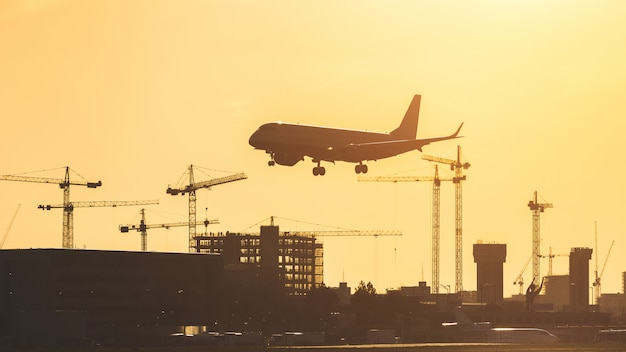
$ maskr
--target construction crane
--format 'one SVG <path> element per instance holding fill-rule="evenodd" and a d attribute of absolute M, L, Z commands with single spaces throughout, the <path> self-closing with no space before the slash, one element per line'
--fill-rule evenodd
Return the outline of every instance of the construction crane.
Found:
<path fill-rule="evenodd" d="M 194 166 L 190 165 L 187 170 L 189 182 L 188 184 L 177 188 L 168 187 L 166 193 L 174 196 L 179 194 L 182 195 L 189 194 L 189 219 L 188 223 L 189 229 L 189 252 L 193 252 L 193 242 L 196 235 L 196 190 L 204 188 L 210 189 L 213 186 L 219 185 L 245 179 L 248 177 L 243 173 L 239 173 L 223 177 L 215 178 L 205 181 L 199 182 L 195 182 L 194 175 Z"/>
<path fill-rule="evenodd" d="M 552 251 L 552 247 L 549 247 L 549 254 L 547 255 L 540 255 L 541 258 L 548 258 L 548 269 L 547 276 L 552 276 L 553 272 L 553 258 L 558 257 L 564 257 L 569 255 L 567 254 L 553 254 Z"/>
<path fill-rule="evenodd" d="M 540 249 L 540 213 L 544 212 L 545 209 L 554 207 L 551 203 L 539 203 L 537 191 L 535 191 L 533 200 L 529 201 L 528 205 L 532 213 L 533 232 L 532 241 L 532 252 L 533 274 L 533 279 L 537 282 L 539 282 L 540 276 L 540 260 L 541 256 Z"/>
<path fill-rule="evenodd" d="M 602 269 L 598 274 L 598 257 L 597 234 L 597 224 L 595 224 L 595 244 L 596 250 L 595 248 L 596 253 L 595 274 L 595 279 L 592 285 L 594 290 L 595 295 L 594 296 L 595 300 L 595 304 L 598 305 L 599 303 L 599 299 L 601 295 L 601 278 L 606 267 L 607 262 L 612 249 L 614 245 L 615 241 L 613 240 L 610 246 L 604 261 Z"/>
<path fill-rule="evenodd" d="M 372 230 L 366 231 L 347 229 L 339 229 L 335 230 L 328 230 L 306 231 L 287 231 L 283 232 L 283 234 L 304 236 L 309 237 L 336 236 L 334 237 L 343 236 L 371 236 L 375 237 L 384 236 L 402 236 L 402 232 L 394 230 Z M 270 219 L 270 226 L 275 226 L 274 220 L 279 217 L 272 216 L 268 219 Z M 303 223 L 305 222 L 300 221 L 281 218 L 281 219 L 296 222 Z M 244 232 L 247 234 L 254 234 L 256 233 Z"/>
<path fill-rule="evenodd" d="M 392 230 L 371 230 L 367 231 L 355 230 L 319 230 L 317 231 L 287 231 L 283 233 L 285 234 L 296 235 L 309 237 L 338 236 L 371 236 L 375 237 L 384 236 L 402 236 L 402 233 L 400 231 Z"/>
<path fill-rule="evenodd" d="M 39 205 L 38 208 L 44 210 L 48 210 L 60 208 L 63 209 L 64 215 L 67 214 L 64 218 L 63 227 L 64 238 L 63 239 L 63 248 L 74 248 L 73 237 L 73 214 L 74 208 L 83 207 L 110 207 L 125 206 L 150 205 L 159 204 L 158 200 L 148 200 L 144 201 L 94 201 L 68 202 L 67 204 L 49 205 Z M 65 233 L 69 234 L 66 239 Z"/>
<path fill-rule="evenodd" d="M 432 189 L 432 286 L 433 294 L 439 294 L 439 283 L 440 273 L 439 269 L 440 263 L 440 187 L 441 181 L 452 181 L 452 178 L 440 178 L 438 172 L 438 167 L 436 164 L 433 169 L 435 169 L 434 176 L 388 176 L 368 177 L 362 176 L 358 178 L 358 181 L 385 182 L 412 182 L 429 181 L 433 182 Z"/>
<path fill-rule="evenodd" d="M 593 284 L 596 287 L 595 292 L 596 296 L 595 298 L 596 304 L 598 304 L 600 296 L 601 296 L 601 279 L 602 277 L 608 261 L 609 256 L 614 245 L 615 241 L 612 241 L 604 261 L 602 269 L 599 275 L 597 273 L 597 269 L 596 272 L 596 278 Z"/>
<path fill-rule="evenodd" d="M 145 209 L 142 208 L 140 212 L 141 216 L 140 224 L 136 225 L 120 225 L 119 228 L 121 233 L 127 233 L 131 230 L 135 230 L 141 233 L 141 251 L 147 251 L 147 229 L 160 228 L 168 229 L 172 227 L 178 227 L 189 226 L 189 222 L 164 223 L 162 224 L 146 224 L 145 213 Z M 210 224 L 217 224 L 220 222 L 217 220 L 210 220 L 206 219 L 203 221 L 197 221 L 194 225 L 205 225 L 205 229 Z"/>
<path fill-rule="evenodd" d="M 20 210 L 21 204 L 18 204 L 16 209 L 6 229 L 1 241 L 0 242 L 0 249 L 2 249 L 5 242 L 7 238 L 11 228 L 17 215 L 19 210 Z"/>
<path fill-rule="evenodd" d="M 54 178 L 34 177 L 18 175 L 1 175 L 0 180 L 24 182 L 45 183 L 58 184 L 61 189 L 63 189 L 63 227 L 62 248 L 73 248 L 72 218 L 72 211 L 70 210 L 70 186 L 73 185 L 85 186 L 88 188 L 96 188 L 102 185 L 101 181 L 94 182 L 80 181 L 70 181 L 70 168 L 65 166 L 65 175 L 63 179 Z"/>
<path fill-rule="evenodd" d="M 523 268 L 520 272 L 517 277 L 513 283 L 515 285 L 519 285 L 519 294 L 522 295 L 523 293 L 523 286 L 524 284 L 523 275 L 526 269 L 532 258 L 532 255 L 531 255 L 526 262 Z"/>
<path fill-rule="evenodd" d="M 423 155 L 422 159 L 449 165 L 452 171 L 456 171 L 452 181 L 455 185 L 455 292 L 463 292 L 462 275 L 462 201 L 462 181 L 466 180 L 466 175 L 463 175 L 463 170 L 470 167 L 470 163 L 461 161 L 461 147 L 457 145 L 457 159 L 455 160 L 447 159 L 433 156 Z"/>

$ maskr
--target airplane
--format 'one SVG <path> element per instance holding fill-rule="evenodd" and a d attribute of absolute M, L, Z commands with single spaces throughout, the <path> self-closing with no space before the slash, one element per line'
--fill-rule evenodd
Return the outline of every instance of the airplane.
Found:
<path fill-rule="evenodd" d="M 468 341 L 472 341 L 502 343 L 551 343 L 560 341 L 559 337 L 556 336 L 544 329 L 533 327 L 493 327 L 491 322 L 475 322 L 459 307 L 455 307 L 454 312 L 457 322 L 445 322 L 441 323 L 443 328 L 453 328 L 457 335 Z"/>
<path fill-rule="evenodd" d="M 362 162 L 387 158 L 414 150 L 422 151 L 422 147 L 431 143 L 446 140 L 457 138 L 463 123 L 459 127 L 455 133 L 449 136 L 420 139 L 416 139 L 417 133 L 421 95 L 415 95 L 399 127 L 388 133 L 372 132 L 279 122 L 267 123 L 260 126 L 250 137 L 249 144 L 257 150 L 263 150 L 270 155 L 269 167 L 277 164 L 287 166 L 293 166 L 306 156 L 311 158 L 313 162 L 318 164 L 313 169 L 313 176 L 325 175 L 325 168 L 321 165 L 321 161 L 330 162 L 341 161 L 353 163 L 359 163 L 354 167 L 357 174 L 368 172 L 368 166 Z"/>
<path fill-rule="evenodd" d="M 461 307 L 455 307 L 453 312 L 456 320 L 455 322 L 444 322 L 440 324 L 444 327 L 457 327 L 465 331 L 487 331 L 492 329 L 492 323 L 487 321 L 480 322 L 476 322 L 472 321 L 470 317 L 463 311 Z"/>
<path fill-rule="evenodd" d="M 509 343 L 555 343 L 560 341 L 560 338 L 544 329 L 538 328 L 492 328 L 491 331 L 488 342 Z"/>

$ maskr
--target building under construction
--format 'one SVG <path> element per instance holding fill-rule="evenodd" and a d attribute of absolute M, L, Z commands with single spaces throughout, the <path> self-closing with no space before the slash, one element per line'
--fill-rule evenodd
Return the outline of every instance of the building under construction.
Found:
<path fill-rule="evenodd" d="M 286 295 L 302 295 L 314 288 L 321 286 L 323 282 L 323 247 L 314 236 L 308 236 L 286 232 L 280 233 L 278 226 L 261 226 L 260 234 L 227 233 L 204 234 L 195 236 L 192 246 L 197 253 L 212 253 L 221 254 L 225 269 L 232 272 L 245 272 L 249 274 L 257 271 L 256 277 L 262 277 L 283 287 Z"/>

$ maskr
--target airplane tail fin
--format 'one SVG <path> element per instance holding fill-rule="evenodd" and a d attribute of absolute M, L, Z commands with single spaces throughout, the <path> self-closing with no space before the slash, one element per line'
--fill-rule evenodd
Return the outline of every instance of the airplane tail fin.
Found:
<path fill-rule="evenodd" d="M 454 310 L 454 314 L 458 324 L 461 325 L 466 325 L 470 326 L 474 324 L 474 323 L 471 319 L 461 308 L 462 307 L 456 307 Z"/>
<path fill-rule="evenodd" d="M 415 95 L 412 100 L 408 109 L 399 127 L 392 131 L 390 135 L 399 139 L 416 139 L 419 116 L 420 105 L 421 99 L 421 95 Z"/>

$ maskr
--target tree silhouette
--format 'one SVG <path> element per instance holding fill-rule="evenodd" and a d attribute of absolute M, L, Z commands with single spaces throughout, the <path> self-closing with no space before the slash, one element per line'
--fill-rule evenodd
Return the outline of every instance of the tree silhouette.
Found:
<path fill-rule="evenodd" d="M 364 281 L 360 281 L 354 295 L 356 295 L 354 296 L 366 294 L 364 295 L 376 295 L 376 290 L 371 282 L 368 282 L 366 285 Z"/>
<path fill-rule="evenodd" d="M 376 307 L 377 299 L 376 290 L 370 281 L 366 285 L 365 282 L 361 280 L 352 298 L 352 308 L 356 316 L 357 325 L 361 328 L 366 329 L 370 327 L 374 320 L 374 312 Z"/>

